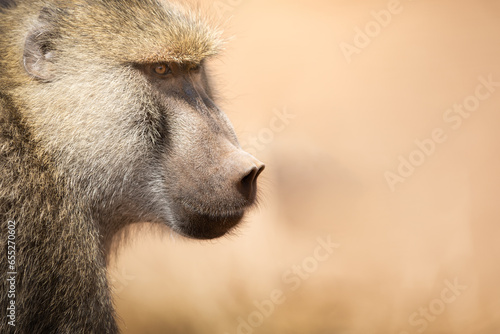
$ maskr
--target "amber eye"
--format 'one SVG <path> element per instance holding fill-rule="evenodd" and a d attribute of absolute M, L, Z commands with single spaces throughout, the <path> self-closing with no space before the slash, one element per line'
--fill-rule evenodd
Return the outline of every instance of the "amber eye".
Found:
<path fill-rule="evenodd" d="M 156 74 L 161 75 L 165 75 L 170 73 L 170 69 L 169 69 L 168 65 L 164 64 L 156 64 L 158 65 L 154 65 L 153 69 Z"/>

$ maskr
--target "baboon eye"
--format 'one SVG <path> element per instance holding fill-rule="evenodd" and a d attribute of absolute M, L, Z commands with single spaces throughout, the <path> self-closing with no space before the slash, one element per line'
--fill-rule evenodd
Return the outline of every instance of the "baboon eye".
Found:
<path fill-rule="evenodd" d="M 196 72 L 200 70 L 201 66 L 198 62 L 197 64 L 195 64 L 191 65 L 190 69 L 189 70 L 193 72 Z"/>
<path fill-rule="evenodd" d="M 154 66 L 153 64 L 153 69 L 156 74 L 161 75 L 166 75 L 170 73 L 170 69 L 168 65 L 166 64 L 155 64 Z"/>

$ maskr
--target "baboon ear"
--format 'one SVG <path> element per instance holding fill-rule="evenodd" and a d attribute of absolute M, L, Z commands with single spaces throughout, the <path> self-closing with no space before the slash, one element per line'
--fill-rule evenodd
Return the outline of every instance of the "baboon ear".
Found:
<path fill-rule="evenodd" d="M 55 35 L 45 26 L 41 25 L 31 30 L 26 39 L 24 49 L 23 60 L 26 71 L 32 76 L 45 81 L 49 81 L 53 79 L 55 75 L 54 57 L 55 53 L 55 45 L 54 47 Z"/>

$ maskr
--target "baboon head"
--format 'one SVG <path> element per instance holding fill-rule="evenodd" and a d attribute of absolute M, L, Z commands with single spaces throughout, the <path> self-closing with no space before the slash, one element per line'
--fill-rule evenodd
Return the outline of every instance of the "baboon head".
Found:
<path fill-rule="evenodd" d="M 107 231 L 115 231 L 125 223 L 145 221 L 166 224 L 182 235 L 202 239 L 222 236 L 237 224 L 256 198 L 257 178 L 264 168 L 262 163 L 241 149 L 230 122 L 215 103 L 206 68 L 208 59 L 217 54 L 222 45 L 219 32 L 203 21 L 199 15 L 159 0 L 74 0 L 36 2 L 38 6 L 31 19 L 23 23 L 28 31 L 20 58 L 24 61 L 5 71 L 17 71 L 18 82 L 11 82 L 12 92 L 28 111 L 23 115 L 39 148 L 39 155 L 55 166 L 61 181 L 78 200 L 80 206 L 88 206 Z"/>

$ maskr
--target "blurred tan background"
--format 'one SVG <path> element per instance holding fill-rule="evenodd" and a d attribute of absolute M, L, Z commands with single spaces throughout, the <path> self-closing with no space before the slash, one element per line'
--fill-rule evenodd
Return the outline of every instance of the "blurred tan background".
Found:
<path fill-rule="evenodd" d="M 500 1 L 424 0 L 379 1 L 375 0 L 207 0 L 209 8 L 226 23 L 227 36 L 234 36 L 223 55 L 211 64 L 221 101 L 244 146 L 267 164 L 260 183 L 260 203 L 234 235 L 218 240 L 203 242 L 187 240 L 168 232 L 161 236 L 141 229 L 120 254 L 110 272 L 123 333 L 248 334 L 372 334 L 455 333 L 500 334 L 500 35 Z"/>

